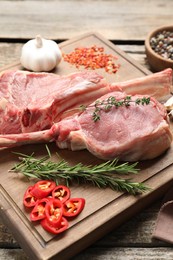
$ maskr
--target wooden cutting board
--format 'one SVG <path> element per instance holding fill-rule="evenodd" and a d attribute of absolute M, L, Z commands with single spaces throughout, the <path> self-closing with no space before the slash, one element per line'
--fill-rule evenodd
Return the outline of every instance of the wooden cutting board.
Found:
<path fill-rule="evenodd" d="M 141 170 L 137 176 L 132 176 L 136 182 L 144 182 L 151 187 L 150 191 L 140 196 L 135 197 L 108 189 L 103 190 L 89 185 L 71 185 L 72 197 L 84 197 L 86 200 L 86 205 L 83 211 L 77 218 L 70 222 L 70 226 L 68 230 L 61 235 L 53 236 L 42 229 L 40 225 L 34 224 L 29 221 L 29 214 L 24 208 L 22 204 L 22 200 L 24 192 L 28 186 L 33 184 L 19 174 L 13 173 L 8 171 L 18 162 L 18 156 L 12 152 L 18 152 L 30 154 L 34 152 L 37 157 L 44 156 L 47 154 L 46 149 L 44 144 L 38 144 L 36 145 L 28 145 L 3 151 L 0 154 L 0 213 L 5 223 L 11 230 L 21 246 L 32 260 L 37 259 L 68 259 L 73 256 L 122 223 L 151 203 L 165 192 L 172 183 L 173 169 L 173 148 L 171 147 L 165 154 L 154 160 L 141 163 L 139 166 Z M 60 44 L 60 46 L 65 53 L 73 51 L 75 47 L 96 45 L 104 47 L 106 53 L 115 54 L 118 58 L 117 62 L 120 64 L 120 68 L 116 74 L 108 74 L 102 69 L 97 70 L 110 82 L 122 81 L 146 75 L 151 73 L 141 66 L 113 44 L 96 33 L 89 33 Z M 54 144 L 49 144 L 49 148 L 52 154 L 52 160 L 58 160 L 56 152 L 71 164 L 81 162 L 85 164 L 99 163 L 100 161 L 93 156 L 88 151 L 73 152 L 65 150 L 60 151 Z M 76 71 L 75 67 L 63 61 L 54 72 L 63 75 Z M 1 71 L 12 69 L 22 69 L 20 62 L 1 69 Z"/>

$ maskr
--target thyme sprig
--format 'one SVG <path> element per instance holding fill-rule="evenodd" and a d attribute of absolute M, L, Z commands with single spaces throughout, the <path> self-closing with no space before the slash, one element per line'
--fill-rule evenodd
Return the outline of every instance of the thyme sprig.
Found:
<path fill-rule="evenodd" d="M 49 161 L 50 157 L 49 155 L 39 159 L 34 158 L 33 155 L 18 154 L 19 156 L 20 162 L 13 167 L 10 171 L 19 172 L 29 178 L 47 179 L 55 181 L 58 184 L 63 180 L 68 187 L 72 181 L 76 181 L 79 183 L 89 183 L 100 188 L 104 188 L 108 187 L 114 190 L 123 192 L 127 192 L 134 195 L 139 194 L 150 189 L 144 184 L 132 181 L 131 179 L 124 179 L 116 176 L 115 174 L 136 174 L 140 171 L 136 167 L 137 163 L 130 164 L 126 162 L 127 163 L 118 164 L 118 160 L 108 161 L 94 166 L 90 165 L 88 166 L 81 163 L 71 166 L 64 160 L 57 162 Z"/>
<path fill-rule="evenodd" d="M 81 110 L 84 111 L 88 108 L 86 107 L 95 107 L 95 109 L 92 115 L 92 118 L 94 122 L 100 120 L 100 111 L 108 112 L 114 107 L 118 108 L 123 106 L 128 107 L 129 107 L 131 102 L 135 103 L 137 105 L 148 105 L 150 102 L 150 97 L 144 97 L 135 99 L 137 100 L 132 100 L 131 96 L 127 96 L 124 98 L 120 100 L 117 100 L 115 97 L 111 96 L 104 100 L 97 100 L 94 104 L 94 105 L 85 106 L 83 105 L 80 106 Z"/>

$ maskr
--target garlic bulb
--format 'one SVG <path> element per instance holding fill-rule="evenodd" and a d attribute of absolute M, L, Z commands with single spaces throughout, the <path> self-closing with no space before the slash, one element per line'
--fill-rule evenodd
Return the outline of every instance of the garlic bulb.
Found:
<path fill-rule="evenodd" d="M 50 71 L 54 68 L 60 63 L 62 56 L 61 50 L 59 48 L 56 42 L 52 40 L 49 40 L 42 38 L 38 35 L 35 39 L 30 40 L 26 43 L 23 46 L 20 60 L 23 67 L 29 70 L 36 72 L 46 71 Z"/>
<path fill-rule="evenodd" d="M 164 104 L 164 105 L 167 110 L 168 111 L 173 110 L 173 96 L 169 98 Z"/>

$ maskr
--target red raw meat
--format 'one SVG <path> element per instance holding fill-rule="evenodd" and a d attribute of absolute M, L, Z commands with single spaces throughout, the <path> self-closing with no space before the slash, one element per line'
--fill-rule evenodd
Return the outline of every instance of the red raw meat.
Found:
<path fill-rule="evenodd" d="M 63 120 L 57 124 L 55 129 L 51 129 L 57 133 L 56 143 L 59 148 L 67 148 L 74 151 L 77 150 L 86 149 L 99 158 L 111 160 L 118 157 L 121 160 L 134 161 L 154 158 L 163 153 L 171 145 L 172 137 L 166 112 L 163 106 L 152 97 L 149 105 L 138 105 L 133 102 L 128 107 L 124 106 L 118 108 L 114 107 L 108 112 L 100 111 L 100 120 L 93 122 L 92 115 L 95 108 L 94 103 L 89 106 L 85 112 L 78 116 Z M 115 97 L 118 101 L 126 97 L 126 94 L 121 92 L 113 92 L 102 97 L 100 100 L 104 100 L 111 96 Z M 142 98 L 144 96 L 134 95 L 132 99 Z"/>
<path fill-rule="evenodd" d="M 117 83 L 114 92 L 110 92 L 115 86 L 106 84 L 103 78 L 95 73 L 93 74 L 88 72 L 95 80 L 92 86 L 91 81 L 85 79 L 86 73 L 78 73 L 63 77 L 55 76 L 61 83 L 61 79 L 72 78 L 78 76 L 79 80 L 77 86 L 81 85 L 81 75 L 83 75 L 82 88 L 76 90 L 75 83 L 73 88 L 64 88 L 63 98 L 55 104 L 60 106 L 59 111 L 55 117 L 57 122 L 51 121 L 49 129 L 41 131 L 37 131 L 29 133 L 0 134 L 0 148 L 11 147 L 29 143 L 44 142 L 49 142 L 56 141 L 58 147 L 62 149 L 67 148 L 73 150 L 87 149 L 96 156 L 103 159 L 113 159 L 117 157 L 122 160 L 134 161 L 155 158 L 161 154 L 170 147 L 172 140 L 172 134 L 170 129 L 166 111 L 164 107 L 155 98 L 151 98 L 150 105 L 136 105 L 135 102 L 128 107 L 123 106 L 118 108 L 113 108 L 107 113 L 101 110 L 101 119 L 95 123 L 92 119 L 93 104 L 90 105 L 85 112 L 70 116 L 71 113 L 67 113 L 68 117 L 62 120 L 62 111 L 65 111 L 76 105 L 85 103 L 86 99 L 88 104 L 93 99 L 92 94 L 93 92 L 95 97 L 100 97 L 99 100 L 105 99 L 112 95 L 117 99 L 124 98 L 127 94 L 121 91 Z M 139 94 L 141 85 L 143 94 L 143 84 L 150 86 L 151 81 L 157 83 L 153 85 L 153 94 L 157 86 L 163 91 L 165 95 L 169 93 L 171 86 L 172 74 L 172 70 L 169 69 L 162 72 L 151 75 L 140 79 L 134 80 L 134 87 L 137 81 L 138 92 Z M 43 97 L 44 103 L 41 99 L 41 104 L 46 105 L 50 97 L 58 97 L 58 95 L 52 95 L 49 89 L 49 95 Z M 88 100 L 85 95 L 87 87 L 86 82 L 93 91 L 88 90 L 87 94 Z M 141 98 L 141 95 L 133 95 L 131 99 Z M 39 98 L 35 104 L 39 110 Z M 127 91 L 127 83 L 120 83 L 120 85 L 124 85 Z M 71 102 L 71 97 L 75 97 L 75 102 Z M 133 86 L 130 81 L 130 88 Z M 159 80 L 156 79 L 159 74 Z M 63 103 L 63 109 L 60 108 Z M 31 72 L 27 74 L 33 75 Z M 34 96 L 36 94 L 33 89 Z M 10 83 L 7 80 L 7 85 Z M 44 72 L 43 77 L 44 79 L 45 73 Z M 37 95 L 40 93 L 36 91 Z M 104 95 L 106 91 L 108 94 Z M 97 85 L 99 82 L 99 88 Z M 17 106 L 17 102 L 14 104 Z M 160 80 L 161 84 L 159 85 Z"/>
<path fill-rule="evenodd" d="M 0 79 L 0 134 L 15 134 L 45 130 L 50 128 L 55 123 L 75 112 L 74 107 L 78 107 L 82 104 L 89 104 L 98 98 L 107 93 L 121 89 L 127 93 L 132 94 L 149 94 L 157 98 L 164 97 L 170 93 L 172 78 L 172 69 L 168 69 L 161 72 L 137 79 L 115 84 L 110 84 L 106 82 L 104 78 L 95 72 L 89 71 L 78 72 L 65 76 L 60 76 L 49 73 L 35 73 L 23 71 L 10 71 L 1 74 Z"/>
<path fill-rule="evenodd" d="M 132 161 L 150 159 L 157 157 L 170 147 L 172 140 L 172 134 L 170 129 L 166 111 L 163 106 L 152 97 L 149 105 L 136 105 L 134 101 L 128 107 L 124 106 L 118 108 L 114 107 L 108 112 L 100 111 L 100 120 L 94 122 L 92 118 L 95 103 L 91 104 L 86 110 L 80 114 L 72 116 L 53 125 L 52 129 L 33 133 L 28 133 L 16 135 L 5 135 L 0 140 L 1 146 L 15 146 L 28 143 L 56 141 L 57 146 L 62 149 L 67 148 L 74 151 L 77 150 L 86 149 L 99 158 L 112 160 L 110 159 L 118 158 L 121 160 L 125 160 Z M 113 92 L 102 97 L 98 100 L 103 100 L 113 95 L 118 100 L 123 98 L 127 95 L 122 92 Z M 142 98 L 144 96 L 134 95 L 132 99 Z"/>
<path fill-rule="evenodd" d="M 79 72 L 65 76 L 60 76 L 49 73 L 35 73 L 23 71 L 9 71 L 1 75 L 0 80 L 0 134 L 12 134 L 37 131 L 41 130 L 48 129 L 54 124 L 52 123 L 59 121 L 63 112 L 72 107 L 78 106 L 86 100 L 90 103 L 94 99 L 98 97 L 98 90 L 100 95 L 104 94 L 104 90 L 107 86 L 107 84 L 101 76 L 94 72 Z"/>

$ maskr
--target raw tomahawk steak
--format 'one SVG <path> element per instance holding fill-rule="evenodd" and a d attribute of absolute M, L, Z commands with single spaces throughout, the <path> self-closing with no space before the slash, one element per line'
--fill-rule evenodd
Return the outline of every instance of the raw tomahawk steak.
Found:
<path fill-rule="evenodd" d="M 89 71 L 78 72 L 65 76 L 60 76 L 49 73 L 35 73 L 23 71 L 9 71 L 1 74 L 0 79 L 0 134 L 15 134 L 45 130 L 50 128 L 54 123 L 59 121 L 64 117 L 68 116 L 75 111 L 73 108 L 78 107 L 82 104 L 89 104 L 98 98 L 105 94 L 113 91 L 122 89 L 129 94 L 148 94 L 157 98 L 163 97 L 170 93 L 170 89 L 172 77 L 172 69 L 168 69 L 161 72 L 137 79 L 115 84 L 110 84 L 106 82 L 104 78 L 95 72 Z"/>
<path fill-rule="evenodd" d="M 62 112 L 75 105 L 79 105 L 77 97 L 80 97 L 80 104 L 84 102 L 86 98 L 90 102 L 90 97 L 95 98 L 95 93 L 97 99 L 98 95 L 97 92 L 99 91 L 100 95 L 105 94 L 101 92 L 107 85 L 101 76 L 94 72 L 81 72 L 64 76 L 60 76 L 49 73 L 34 73 L 23 71 L 8 71 L 10 72 L 3 73 L 0 78 L 0 134 L 10 134 L 26 132 L 31 132 L 48 129 L 56 122 L 60 120 Z"/>
<path fill-rule="evenodd" d="M 78 116 L 63 120 L 57 124 L 53 130 L 57 134 L 56 143 L 60 148 L 67 148 L 74 150 L 86 149 L 99 158 L 104 159 L 113 159 L 117 157 L 122 160 L 132 161 L 150 159 L 154 158 L 163 153 L 170 146 L 172 139 L 172 135 L 170 130 L 166 112 L 162 105 L 153 98 L 151 98 L 149 105 L 138 105 L 134 102 L 131 102 L 129 107 L 123 106 L 111 108 L 108 112 L 100 111 L 100 119 L 95 122 L 92 118 L 95 108 L 94 103 L 89 106 L 85 112 Z M 120 92 L 113 92 L 102 97 L 100 100 L 106 100 L 111 96 L 116 98 L 118 100 L 122 100 L 127 94 Z M 131 99 L 135 101 L 143 96 L 135 95 Z"/>
<path fill-rule="evenodd" d="M 138 105 L 134 102 L 131 102 L 129 106 L 112 107 L 108 112 L 100 111 L 100 120 L 94 121 L 92 117 L 95 109 L 95 102 L 87 107 L 85 111 L 81 113 L 62 120 L 52 126 L 50 130 L 43 131 L 32 133 L 28 133 L 16 135 L 4 135 L 0 141 L 2 147 L 4 146 L 9 147 L 28 143 L 41 142 L 56 141 L 57 146 L 62 149 L 67 148 L 74 151 L 77 150 L 86 149 L 98 158 L 112 160 L 110 159 L 118 158 L 121 160 L 135 161 L 155 158 L 161 154 L 171 146 L 172 137 L 166 112 L 163 106 L 152 97 L 148 105 Z M 116 91 L 103 96 L 98 100 L 105 100 L 110 96 L 114 97 L 118 100 L 122 100 L 127 94 Z M 144 97 L 139 95 L 135 95 L 131 97 L 134 101 L 138 98 Z"/>
<path fill-rule="evenodd" d="M 71 115 L 67 112 L 66 118 L 56 116 L 56 122 L 52 122 L 47 130 L 26 133 L 0 134 L 0 146 L 1 148 L 39 142 L 50 142 L 55 141 L 58 147 L 62 149 L 67 148 L 73 150 L 87 149 L 96 156 L 103 159 L 113 159 L 117 157 L 121 160 L 125 160 L 132 161 L 150 159 L 157 157 L 170 147 L 172 139 L 172 135 L 170 129 L 166 111 L 164 107 L 156 99 L 151 97 L 149 105 L 138 105 L 134 102 L 130 102 L 130 106 L 120 106 L 119 108 L 113 107 L 108 112 L 100 111 L 100 120 L 94 122 L 92 118 L 95 102 L 90 104 L 84 112 Z M 92 99 L 89 93 L 94 93 L 95 97 L 99 95 L 99 100 L 105 100 L 111 96 L 120 101 L 128 95 L 119 89 L 123 89 L 117 84 L 111 85 L 105 83 L 101 76 L 100 80 L 94 83 L 96 85 L 91 87 L 92 91 L 87 91 L 88 100 Z M 161 79 L 162 84 L 158 85 L 165 95 L 170 91 L 171 83 L 171 69 L 165 71 L 154 75 L 147 76 L 147 78 L 134 80 L 134 87 L 137 82 L 138 90 L 138 94 L 140 90 L 141 85 L 143 94 L 143 80 L 147 86 L 152 86 L 157 88 L 157 74 Z M 63 98 L 55 105 L 59 106 L 60 111 L 59 115 L 63 115 L 60 113 L 69 109 L 77 104 L 82 104 L 84 99 L 81 95 L 86 93 L 86 86 L 84 87 L 85 91 L 79 89 L 76 93 L 76 88 L 68 88 L 64 86 L 64 90 L 62 94 Z M 75 98 L 74 104 L 63 104 L 64 97 L 69 102 L 68 93 Z M 132 101 L 143 97 L 143 95 L 132 95 Z M 30 103 L 37 105 L 36 112 L 39 108 L 38 99 L 34 103 L 32 99 Z M 129 82 L 118 84 L 126 87 L 126 91 Z M 44 97 L 44 104 L 41 102 L 43 108 L 47 102 L 46 97 Z M 81 73 L 76 73 L 79 77 L 81 82 Z M 89 85 L 93 85 L 87 81 L 89 80 L 83 79 Z M 67 108 L 60 109 L 62 104 Z M 74 77 L 75 74 L 68 76 L 63 77 Z M 96 87 L 99 82 L 101 88 Z M 58 80 L 63 78 L 56 76 Z M 4 111 L 5 104 L 1 109 Z M 50 96 L 53 93 L 49 90 Z M 83 74 L 84 79 L 87 74 Z M 130 80 L 130 89 L 132 85 Z M 81 83 L 76 85 L 79 87 Z M 47 99 L 49 99 L 49 95 L 47 95 Z M 7 80 L 6 85 L 9 85 Z M 83 82 L 82 86 L 86 85 Z M 115 89 L 117 91 L 110 91 Z M 156 92 L 154 88 L 153 93 Z M 110 93 L 105 95 L 104 93 Z M 59 97 L 55 95 L 53 97 Z M 60 89 L 58 93 L 60 94 Z"/>

